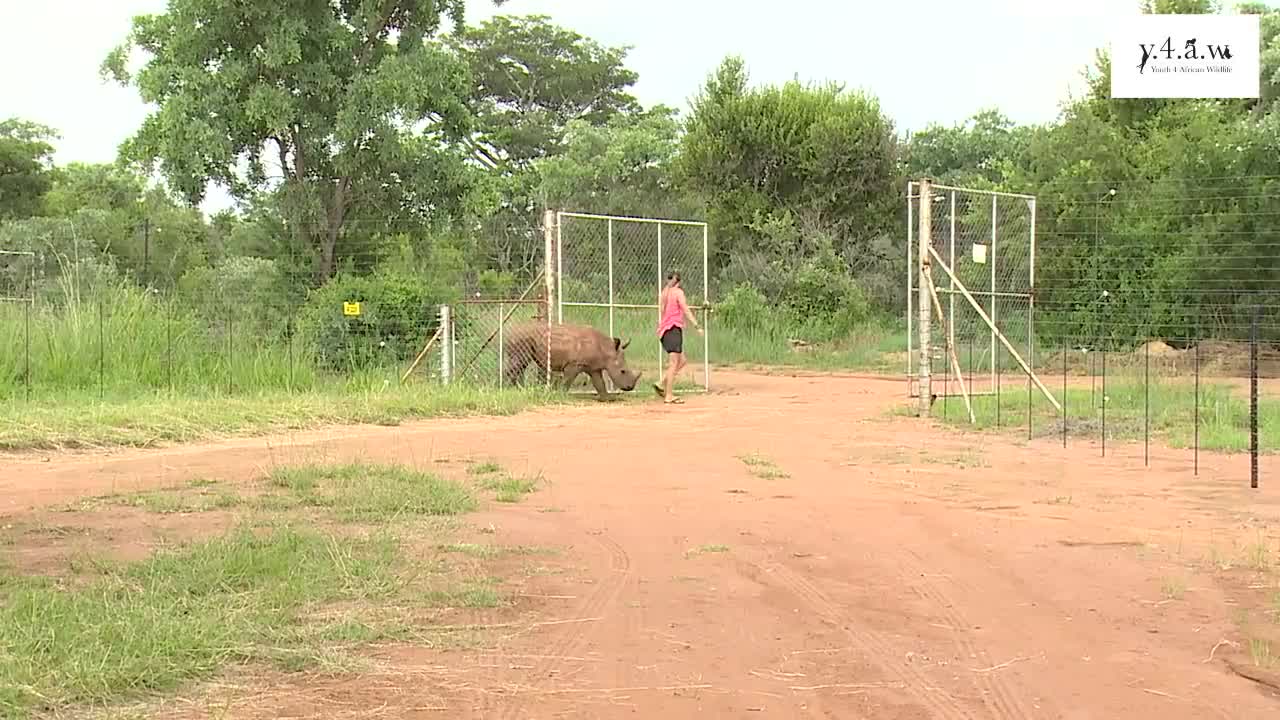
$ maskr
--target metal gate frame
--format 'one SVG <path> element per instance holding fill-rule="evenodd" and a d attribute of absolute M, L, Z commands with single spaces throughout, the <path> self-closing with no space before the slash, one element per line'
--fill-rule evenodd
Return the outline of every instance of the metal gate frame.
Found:
<path fill-rule="evenodd" d="M 926 415 L 933 399 L 948 394 L 936 392 L 930 378 L 932 355 L 930 322 L 935 311 L 944 324 L 945 340 L 944 363 L 949 362 L 956 372 L 960 393 L 964 398 L 972 422 L 975 418 L 968 398 L 998 392 L 996 352 L 998 341 L 1052 404 L 1060 410 L 1058 402 L 1034 372 L 1035 252 L 1036 199 L 1034 195 L 940 185 L 923 180 L 907 182 L 907 207 L 907 369 L 908 397 L 919 399 L 920 415 Z M 956 274 L 956 200 L 958 194 L 991 198 L 990 251 L 983 248 L 984 261 L 991 267 L 989 285 L 986 289 L 966 287 Z M 1026 240 L 1028 249 L 1026 285 L 1005 290 L 999 287 L 997 272 L 997 247 L 1001 201 L 1002 197 L 1026 201 L 1029 218 Z M 955 346 L 955 308 L 957 295 L 975 311 L 989 335 L 990 377 L 992 391 L 976 393 L 970 392 L 960 368 Z M 1026 360 L 1019 354 L 998 324 L 996 298 L 1025 300 L 1027 305 L 1026 330 Z M 932 236 L 932 204 L 937 200 L 948 200 L 948 227 L 945 239 L 947 258 L 942 258 Z M 937 286 L 931 269 L 935 264 L 944 271 L 947 286 Z M 978 240 L 967 238 L 974 247 L 987 244 L 985 236 Z M 977 297 L 988 300 L 989 312 L 984 310 Z M 949 308 L 944 312 L 940 296 L 945 296 Z M 935 196 L 935 190 L 945 193 Z"/>
<path fill-rule="evenodd" d="M 662 232 L 663 226 L 677 226 L 702 228 L 702 279 L 703 297 L 700 305 L 690 304 L 690 311 L 702 311 L 703 377 L 703 392 L 711 390 L 709 340 L 710 333 L 708 311 L 710 307 L 708 260 L 708 223 L 699 221 L 598 214 L 567 211 L 555 211 L 554 268 L 548 255 L 548 265 L 555 278 L 554 287 L 556 322 L 562 324 L 564 307 L 599 307 L 608 309 L 610 337 L 614 335 L 614 309 L 654 309 L 655 315 L 661 312 L 656 298 L 663 288 L 665 267 L 663 257 Z M 605 221 L 607 234 L 608 296 L 605 302 L 565 301 L 563 297 L 563 218 Z M 614 226 L 618 223 L 657 224 L 657 238 L 655 259 L 656 275 L 655 302 L 636 305 L 615 302 L 614 261 Z M 665 371 L 665 354 L 659 345 L 657 349 L 659 374 Z M 612 392 L 612 384 L 606 376 L 606 384 Z"/>

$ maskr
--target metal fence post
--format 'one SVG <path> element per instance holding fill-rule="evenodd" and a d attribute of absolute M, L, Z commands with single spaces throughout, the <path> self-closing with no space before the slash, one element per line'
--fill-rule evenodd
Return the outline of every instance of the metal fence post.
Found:
<path fill-rule="evenodd" d="M 439 311 L 439 319 L 441 330 L 441 338 L 443 342 L 441 352 L 441 379 L 443 384 L 449 384 L 452 370 L 451 363 L 452 346 L 451 317 L 450 306 L 441 304 Z"/>
<path fill-rule="evenodd" d="M 705 223 L 702 227 L 703 291 L 704 291 L 703 300 L 704 311 L 703 318 L 703 347 L 704 355 L 703 359 L 704 371 L 704 389 L 710 392 L 709 341 L 709 319 L 710 313 L 708 255 L 708 227 Z"/>
<path fill-rule="evenodd" d="M 613 219 L 611 218 L 606 221 L 607 231 L 607 264 L 608 286 L 608 315 L 609 337 L 615 337 L 615 285 L 614 262 L 613 231 L 614 226 Z M 611 393 L 615 388 L 611 377 L 606 373 L 605 377 L 606 389 Z"/>
<path fill-rule="evenodd" d="M 1250 471 L 1250 487 L 1254 489 L 1259 487 L 1258 399 L 1258 355 L 1259 345 L 1258 334 L 1261 303 L 1254 305 L 1251 321 L 1250 336 Z"/>
<path fill-rule="evenodd" d="M 560 245 L 562 239 L 560 230 L 561 218 L 559 214 L 549 209 L 544 211 L 543 225 L 544 237 L 544 277 L 546 306 L 545 311 L 546 320 L 544 342 L 544 383 L 546 388 L 551 388 L 550 346 L 553 318 L 553 311 L 559 314 L 558 278 L 558 257 L 561 250 Z"/>
<path fill-rule="evenodd" d="M 504 348 L 504 329 L 505 307 L 504 303 L 499 302 L 498 307 L 498 360 L 497 364 L 498 380 L 498 388 L 503 387 L 503 380 L 505 363 L 504 362 L 505 355 Z"/>
<path fill-rule="evenodd" d="M 658 282 L 658 296 L 657 323 L 661 323 L 661 315 L 662 311 L 661 302 L 661 294 L 664 287 L 663 246 L 662 225 L 660 221 L 657 225 L 657 260 Z M 658 357 L 658 375 L 659 379 L 663 377 L 664 373 L 664 367 L 665 353 L 660 344 L 657 351 Z M 677 379 L 673 377 L 673 386 Z"/>
<path fill-rule="evenodd" d="M 913 228 L 914 218 L 914 202 L 915 182 L 908 180 L 906 189 L 907 209 L 906 237 L 907 263 L 906 273 L 907 337 L 907 361 L 906 374 L 908 390 L 908 397 L 912 396 L 911 389 L 914 378 L 914 344 L 913 329 L 914 321 L 913 317 L 914 303 L 912 292 L 915 288 L 913 280 L 915 267 L 914 258 Z"/>

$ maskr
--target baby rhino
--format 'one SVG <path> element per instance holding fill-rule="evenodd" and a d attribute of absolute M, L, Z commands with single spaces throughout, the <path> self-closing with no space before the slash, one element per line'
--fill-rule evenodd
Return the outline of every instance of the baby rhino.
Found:
<path fill-rule="evenodd" d="M 629 343 L 615 337 L 610 337 L 589 325 L 562 324 L 550 327 L 550 367 L 552 372 L 562 373 L 563 387 L 567 390 L 580 373 L 587 373 L 596 391 L 598 400 L 607 400 L 608 396 L 603 375 L 607 373 L 615 386 L 624 391 L 633 391 L 642 375 L 628 368 L 624 352 Z M 542 374 L 547 372 L 547 354 L 548 326 L 538 323 L 527 323 L 513 327 L 507 334 L 505 342 L 506 361 L 504 370 L 506 382 L 513 385 L 519 384 L 526 368 L 532 361 Z"/>

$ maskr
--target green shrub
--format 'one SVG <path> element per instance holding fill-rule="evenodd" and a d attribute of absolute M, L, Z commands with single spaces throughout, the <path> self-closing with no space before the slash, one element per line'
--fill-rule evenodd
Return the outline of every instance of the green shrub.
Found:
<path fill-rule="evenodd" d="M 231 256 L 219 262 L 215 267 L 203 266 L 188 271 L 178 281 L 178 292 L 184 306 L 192 308 L 208 322 L 220 323 L 230 316 L 245 331 L 261 336 L 277 337 L 285 331 L 285 321 L 293 307 L 288 286 L 276 261 L 253 257 Z"/>
<path fill-rule="evenodd" d="M 456 299 L 456 291 L 443 289 L 429 277 L 398 272 L 383 272 L 370 276 L 339 275 L 322 287 L 311 292 L 299 316 L 298 331 L 310 345 L 319 363 L 339 371 L 401 363 L 413 357 L 438 326 L 439 305 Z M 343 315 L 346 302 L 360 302 L 360 314 L 355 316 Z"/>
<path fill-rule="evenodd" d="M 716 319 L 730 329 L 741 332 L 759 332 L 770 326 L 775 320 L 773 308 L 769 305 L 768 300 L 753 284 L 748 282 L 735 286 L 716 307 Z"/>

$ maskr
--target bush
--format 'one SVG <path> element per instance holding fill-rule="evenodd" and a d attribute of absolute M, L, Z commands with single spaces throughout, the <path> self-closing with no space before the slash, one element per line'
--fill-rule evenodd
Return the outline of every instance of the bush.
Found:
<path fill-rule="evenodd" d="M 869 304 L 863 291 L 849 274 L 842 261 L 833 254 L 823 253 L 816 257 L 804 260 L 786 276 L 779 299 L 793 326 L 804 329 L 811 340 L 829 340 L 844 336 L 866 321 L 870 316 Z"/>
<path fill-rule="evenodd" d="M 207 321 L 220 322 L 231 316 L 243 329 L 245 323 L 251 327 L 247 330 L 257 335 L 276 336 L 285 331 L 284 322 L 294 305 L 291 301 L 289 289 L 276 261 L 253 257 L 231 256 L 221 261 L 214 267 L 198 267 L 188 271 L 178 280 L 178 291 L 185 305 L 194 309 Z"/>
<path fill-rule="evenodd" d="M 773 308 L 769 305 L 766 296 L 748 282 L 735 286 L 716 307 L 716 319 L 732 330 L 742 332 L 761 332 L 773 324 L 775 320 Z"/>
<path fill-rule="evenodd" d="M 427 277 L 398 272 L 384 272 L 369 276 L 339 275 L 322 287 L 311 292 L 299 316 L 299 331 L 310 345 L 319 364 L 337 370 L 361 369 L 391 363 L 399 364 L 413 357 L 438 326 L 439 305 L 456 299 L 456 291 L 446 290 Z M 345 302 L 360 302 L 359 316 L 346 316 L 343 311 Z"/>

